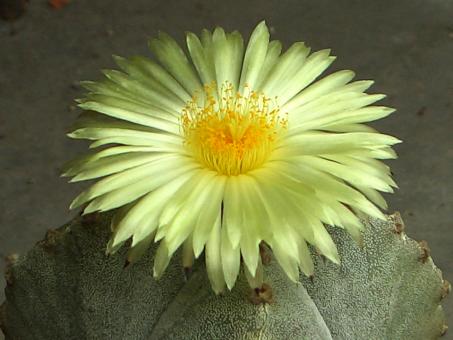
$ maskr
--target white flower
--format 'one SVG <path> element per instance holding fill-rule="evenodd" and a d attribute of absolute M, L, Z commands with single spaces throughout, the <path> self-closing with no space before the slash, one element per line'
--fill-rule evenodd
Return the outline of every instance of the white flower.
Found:
<path fill-rule="evenodd" d="M 233 287 L 240 270 L 241 257 L 250 285 L 260 287 L 262 278 L 262 265 L 259 250 L 261 242 L 267 244 L 291 280 L 298 281 L 299 270 L 308 275 L 313 274 L 313 265 L 307 244 L 313 245 L 322 254 L 335 263 L 339 262 L 337 249 L 323 224 L 345 228 L 356 240 L 360 240 L 362 225 L 358 217 L 361 213 L 384 219 L 378 207 L 386 209 L 386 203 L 378 191 L 391 192 L 395 185 L 388 167 L 378 160 L 396 157 L 391 145 L 398 143 L 399 139 L 381 134 L 362 123 L 388 116 L 394 109 L 369 105 L 383 98 L 380 94 L 364 94 L 373 81 L 352 81 L 354 72 L 347 70 L 337 72 L 315 81 L 334 60 L 327 49 L 310 54 L 310 49 L 299 41 L 282 54 L 280 41 L 269 41 L 268 29 L 263 21 L 253 31 L 245 51 L 242 37 L 238 32 L 226 33 L 221 27 L 211 31 L 204 30 L 199 38 L 194 33 L 187 33 L 188 57 L 173 39 L 163 33 L 149 43 L 157 61 L 142 57 L 115 58 L 122 71 L 105 71 L 106 80 L 83 83 L 89 92 L 79 105 L 86 110 L 80 117 L 70 137 L 94 140 L 90 147 L 106 147 L 70 163 L 64 174 L 78 181 L 104 177 L 74 199 L 71 209 L 88 203 L 83 213 L 118 209 L 112 222 L 113 235 L 108 246 L 108 252 L 114 252 L 128 239 L 133 238 L 128 260 L 133 262 L 141 256 L 152 242 L 159 242 L 154 265 L 155 277 L 161 276 L 174 252 L 182 247 L 184 265 L 189 266 L 204 250 L 209 278 L 215 293 Z"/>

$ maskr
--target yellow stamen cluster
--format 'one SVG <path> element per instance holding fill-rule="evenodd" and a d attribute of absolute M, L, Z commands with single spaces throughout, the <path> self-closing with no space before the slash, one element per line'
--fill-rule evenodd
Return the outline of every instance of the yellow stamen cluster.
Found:
<path fill-rule="evenodd" d="M 278 135 L 287 128 L 287 119 L 281 117 L 278 106 L 273 104 L 270 99 L 259 93 L 252 91 L 246 86 L 242 93 L 235 92 L 231 83 L 224 83 L 217 94 L 215 83 L 204 87 L 204 95 L 199 98 L 196 94 L 187 104 L 182 112 L 182 126 L 185 138 L 185 143 L 195 158 L 207 167 L 224 175 L 237 175 L 245 173 L 263 164 L 272 151 Z"/>

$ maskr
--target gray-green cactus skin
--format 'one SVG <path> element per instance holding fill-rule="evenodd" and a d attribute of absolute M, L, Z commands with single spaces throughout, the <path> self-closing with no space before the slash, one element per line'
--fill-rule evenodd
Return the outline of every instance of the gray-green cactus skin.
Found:
<path fill-rule="evenodd" d="M 390 215 L 387 221 L 367 220 L 362 246 L 357 245 L 342 229 L 329 229 L 339 249 L 342 261 L 340 267 L 315 254 L 315 276 L 311 278 L 301 277 L 301 283 L 290 282 L 269 253 L 262 255 L 271 261 L 265 266 L 265 284 L 261 290 L 251 290 L 242 274 L 233 291 L 217 296 L 213 293 L 201 263 L 190 274 L 184 271 L 177 256 L 172 261 L 161 279 L 156 282 L 152 276 L 152 264 L 155 248 L 151 248 L 143 258 L 133 265 L 125 266 L 127 248 L 123 248 L 115 255 L 105 256 L 105 248 L 109 235 L 109 213 L 77 218 L 57 230 L 52 230 L 26 255 L 11 259 L 6 274 L 7 281 L 6 300 L 1 309 L 0 322 L 7 340 L 52 339 L 299 339 L 436 339 L 446 331 L 444 315 L 440 302 L 448 293 L 449 286 L 431 260 L 426 244 L 413 241 L 405 235 L 399 214 Z"/>

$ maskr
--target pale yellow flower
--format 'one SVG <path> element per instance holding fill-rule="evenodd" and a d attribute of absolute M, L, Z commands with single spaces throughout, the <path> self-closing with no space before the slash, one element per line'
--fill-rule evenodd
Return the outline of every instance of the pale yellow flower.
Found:
<path fill-rule="evenodd" d="M 133 262 L 143 254 L 152 242 L 159 242 L 154 264 L 155 277 L 161 276 L 174 252 L 182 248 L 184 266 L 191 266 L 194 259 L 205 253 L 208 274 L 215 293 L 233 287 L 241 267 L 241 257 L 250 285 L 261 286 L 262 268 L 259 247 L 262 242 L 268 245 L 291 280 L 298 281 L 299 269 L 307 275 L 314 274 L 308 243 L 333 262 L 339 263 L 337 249 L 323 224 L 344 228 L 359 241 L 362 225 L 358 216 L 362 214 L 385 218 L 377 207 L 386 208 L 386 203 L 378 191 L 391 192 L 395 186 L 388 167 L 379 160 L 396 157 L 391 145 L 398 143 L 399 139 L 381 134 L 362 123 L 388 116 L 394 110 L 381 106 L 369 106 L 385 96 L 365 93 L 373 81 L 352 81 L 354 73 L 348 70 L 335 72 L 319 80 L 315 80 L 335 60 L 327 49 L 310 54 L 310 49 L 299 41 L 283 53 L 280 41 L 270 41 L 267 26 L 262 22 L 253 31 L 245 51 L 242 37 L 238 32 L 225 33 L 223 29 L 204 30 L 199 37 L 192 33 L 187 34 L 188 56 L 173 39 L 163 33 L 149 43 L 157 61 L 143 57 L 115 58 L 123 72 L 108 70 L 103 81 L 83 83 L 89 92 L 79 105 L 85 110 L 69 137 L 93 140 L 91 148 L 105 148 L 70 163 L 64 174 L 78 181 L 104 177 L 74 199 L 71 209 L 88 203 L 83 213 L 118 209 L 112 222 L 113 233 L 107 252 L 114 252 L 127 240 L 132 238 L 129 260 Z"/>

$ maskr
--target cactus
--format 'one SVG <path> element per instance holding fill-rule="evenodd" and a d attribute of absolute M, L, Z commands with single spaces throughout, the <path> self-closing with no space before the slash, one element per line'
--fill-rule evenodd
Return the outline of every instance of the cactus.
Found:
<path fill-rule="evenodd" d="M 243 274 L 233 290 L 217 297 L 212 291 L 202 263 L 197 263 L 190 273 L 181 268 L 177 257 L 173 259 L 163 277 L 157 282 L 152 277 L 153 248 L 138 262 L 132 265 L 126 263 L 126 246 L 115 255 L 105 256 L 105 245 L 109 236 L 109 214 L 97 214 L 77 218 L 57 230 L 53 230 L 25 256 L 10 257 L 7 272 L 6 300 L 0 311 L 0 323 L 7 340 L 51 339 L 429 339 L 436 338 L 447 331 L 440 301 L 448 294 L 449 286 L 431 260 L 426 243 L 417 243 L 405 235 L 399 214 L 390 215 L 387 221 L 367 219 L 362 246 L 358 246 L 347 233 L 340 229 L 328 229 L 339 248 L 342 261 L 340 266 L 315 255 L 315 277 L 301 277 L 301 285 L 290 282 L 267 250 L 262 255 L 270 261 L 265 267 L 265 284 L 261 289 L 251 290 Z"/>

